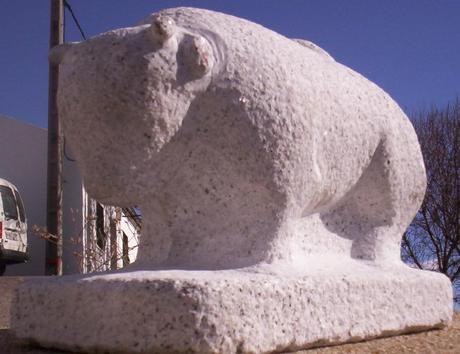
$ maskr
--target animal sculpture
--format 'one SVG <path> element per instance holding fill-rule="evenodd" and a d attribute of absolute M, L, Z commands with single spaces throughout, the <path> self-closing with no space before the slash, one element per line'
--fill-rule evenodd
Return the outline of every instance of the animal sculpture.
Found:
<path fill-rule="evenodd" d="M 118 205 L 139 205 L 143 212 L 145 224 L 137 263 L 160 267 L 214 269 L 243 267 L 265 263 L 290 262 L 322 254 L 338 255 L 381 263 L 399 263 L 399 244 L 402 235 L 422 202 L 426 184 L 424 165 L 416 135 L 407 117 L 388 94 L 359 74 L 335 61 L 329 54 L 310 42 L 290 39 L 256 24 L 231 16 L 204 10 L 180 8 L 165 10 L 148 17 L 137 26 L 109 31 L 81 43 L 67 44 L 51 51 L 51 60 L 60 64 L 59 107 L 67 138 L 79 163 L 88 193 L 101 202 Z"/>

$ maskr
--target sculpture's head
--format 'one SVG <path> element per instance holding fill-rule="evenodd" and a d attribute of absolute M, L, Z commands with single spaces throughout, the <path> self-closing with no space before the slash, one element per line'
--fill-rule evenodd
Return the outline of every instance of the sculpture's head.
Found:
<path fill-rule="evenodd" d="M 216 62 L 213 46 L 203 35 L 191 33 L 177 26 L 171 18 L 159 15 L 149 24 L 107 32 L 84 42 L 67 44 L 53 48 L 50 54 L 50 62 L 60 65 L 58 104 L 60 117 L 64 126 L 65 136 L 80 166 L 87 189 L 92 196 L 106 203 L 121 204 L 139 203 L 138 197 L 145 191 L 147 178 L 145 174 L 151 172 L 165 147 L 180 128 L 182 121 L 195 97 L 209 87 Z"/>

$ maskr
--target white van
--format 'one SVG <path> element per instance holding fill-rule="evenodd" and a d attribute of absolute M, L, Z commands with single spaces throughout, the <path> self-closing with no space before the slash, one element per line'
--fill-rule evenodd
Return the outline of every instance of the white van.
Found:
<path fill-rule="evenodd" d="M 20 195 L 16 187 L 8 181 L 0 178 L 0 275 L 4 275 L 6 265 L 25 262 L 28 260 L 27 239 L 27 222 L 23 203 Z"/>

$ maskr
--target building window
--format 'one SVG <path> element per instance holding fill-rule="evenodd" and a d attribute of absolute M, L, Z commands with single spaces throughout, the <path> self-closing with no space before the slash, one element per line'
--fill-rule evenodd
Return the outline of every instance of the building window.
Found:
<path fill-rule="evenodd" d="M 126 265 L 130 264 L 129 253 L 129 243 L 127 235 L 123 232 L 122 241 L 122 253 L 123 267 L 128 266 Z"/>
<path fill-rule="evenodd" d="M 96 214 L 96 241 L 97 245 L 100 249 L 104 249 L 106 241 L 106 235 L 104 225 L 104 207 L 99 203 L 97 203 Z"/>

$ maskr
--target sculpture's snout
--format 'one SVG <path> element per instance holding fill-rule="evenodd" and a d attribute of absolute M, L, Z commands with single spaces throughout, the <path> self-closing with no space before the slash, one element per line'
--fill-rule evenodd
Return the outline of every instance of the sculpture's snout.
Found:
<path fill-rule="evenodd" d="M 69 42 L 53 47 L 50 51 L 48 57 L 50 63 L 54 65 L 60 65 L 63 60 L 66 54 L 72 46 L 76 45 L 79 42 Z"/>

